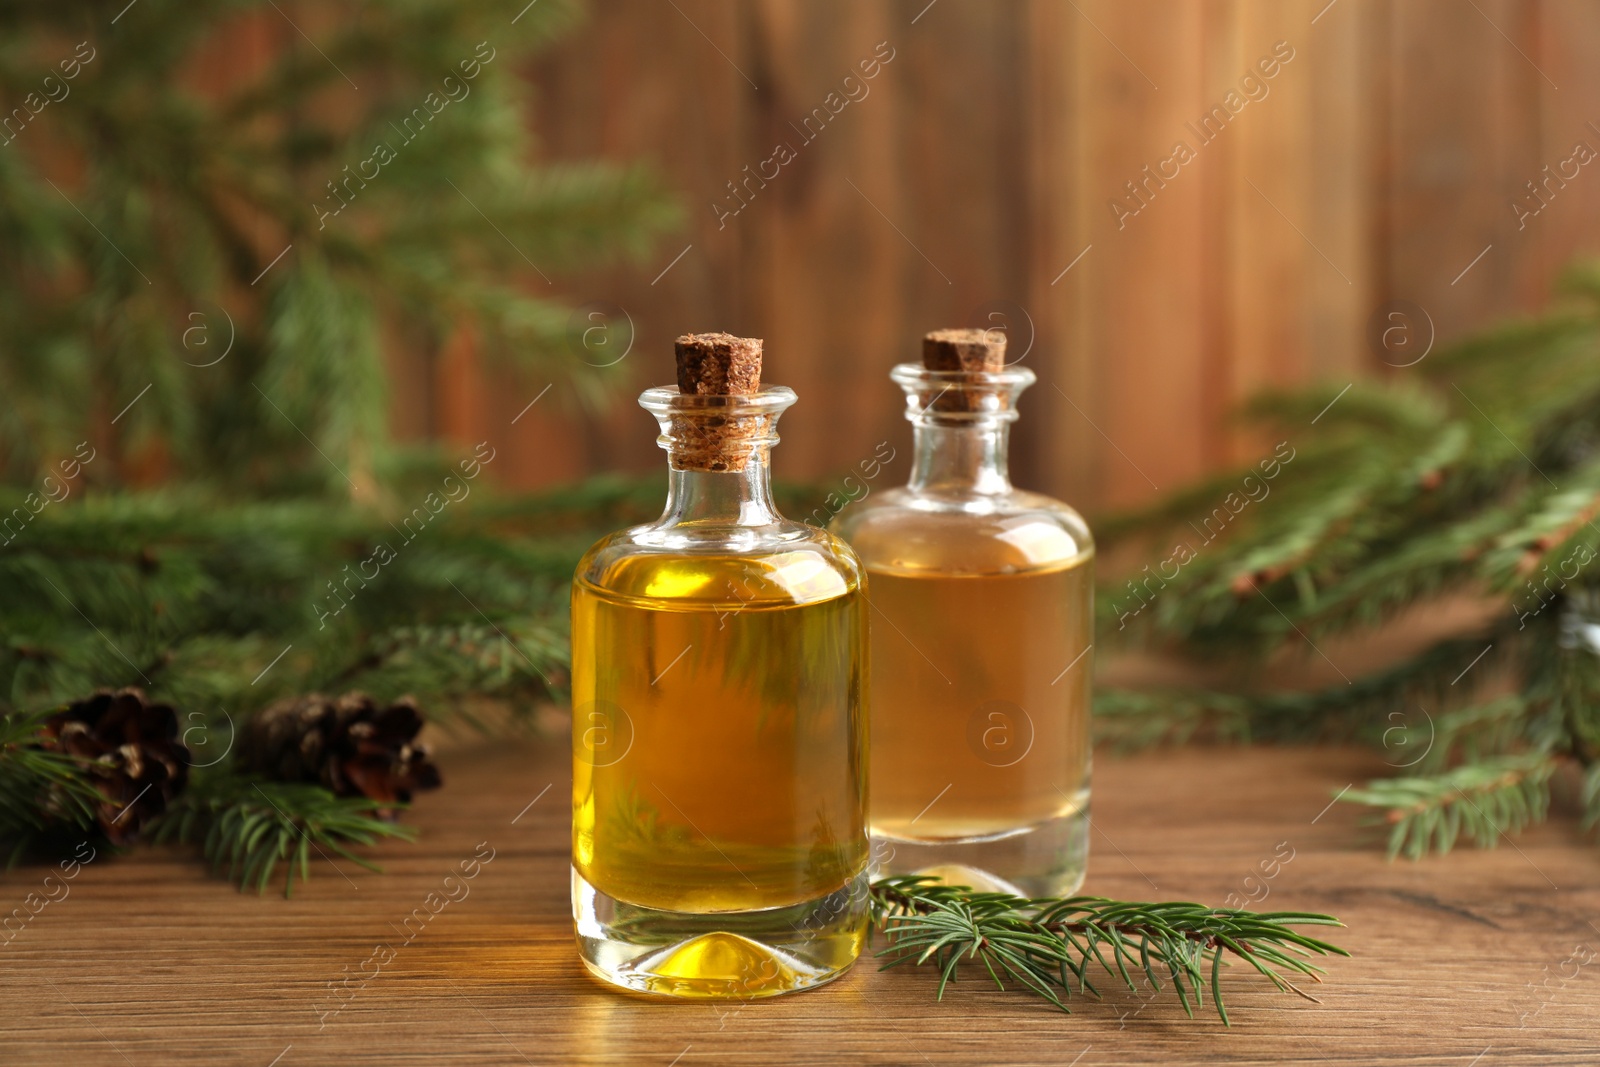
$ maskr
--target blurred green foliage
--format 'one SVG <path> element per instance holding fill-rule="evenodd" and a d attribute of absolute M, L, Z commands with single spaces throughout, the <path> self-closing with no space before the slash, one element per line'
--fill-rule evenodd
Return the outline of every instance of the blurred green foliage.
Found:
<path fill-rule="evenodd" d="M 38 480 L 86 439 L 112 455 L 87 471 L 91 484 L 115 484 L 122 455 L 152 445 L 164 453 L 172 477 L 234 494 L 326 492 L 375 498 L 392 457 L 385 353 L 396 346 L 428 354 L 458 325 L 469 325 L 485 353 L 560 383 L 583 404 L 603 400 L 609 375 L 569 350 L 569 310 L 553 295 L 551 278 L 566 270 L 644 253 L 680 213 L 659 182 L 643 167 L 535 162 L 525 61 L 571 25 L 579 13 L 570 0 L 545 0 L 522 11 L 442 0 L 329 0 L 315 5 L 264 0 L 194 0 L 185 4 L 12 0 L 0 5 L 0 99 L 13 109 L 0 122 L 0 475 L 13 482 Z"/>

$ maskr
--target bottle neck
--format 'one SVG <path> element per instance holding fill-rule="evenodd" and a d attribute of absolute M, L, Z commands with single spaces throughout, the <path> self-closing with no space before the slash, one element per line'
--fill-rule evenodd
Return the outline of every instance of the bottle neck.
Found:
<path fill-rule="evenodd" d="M 732 396 L 684 394 L 675 386 L 646 389 L 639 402 L 656 417 L 662 431 L 656 442 L 668 452 L 670 473 L 667 507 L 654 529 L 676 531 L 668 540 L 684 536 L 695 541 L 697 530 L 724 531 L 730 528 L 754 529 L 783 523 L 773 500 L 770 483 L 770 453 L 777 441 L 776 420 L 796 399 L 791 389 L 768 385 L 755 394 Z"/>
<path fill-rule="evenodd" d="M 943 495 L 1003 495 L 1012 491 L 1008 470 L 1009 420 L 989 419 L 957 423 L 943 422 L 926 415 L 915 420 L 913 467 L 908 487 L 914 492 Z"/>
<path fill-rule="evenodd" d="M 667 504 L 659 526 L 759 527 L 771 525 L 781 520 L 772 496 L 770 481 L 770 454 L 767 448 L 758 448 L 748 457 L 741 471 L 715 471 L 671 468 Z"/>

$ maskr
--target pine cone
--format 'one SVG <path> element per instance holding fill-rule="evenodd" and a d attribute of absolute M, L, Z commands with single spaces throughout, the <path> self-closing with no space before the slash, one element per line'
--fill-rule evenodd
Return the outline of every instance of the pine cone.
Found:
<path fill-rule="evenodd" d="M 132 687 L 114 691 L 105 688 L 51 716 L 43 727 L 42 745 L 89 761 L 89 771 L 104 799 L 97 807 L 96 820 L 108 839 L 119 845 L 131 843 L 148 820 L 162 813 L 187 784 L 190 753 L 179 737 L 179 720 L 171 705 L 150 703 L 141 689 Z"/>
<path fill-rule="evenodd" d="M 437 788 L 442 781 L 427 746 L 414 743 L 425 719 L 412 698 L 405 697 L 382 709 L 365 693 L 351 692 L 337 698 L 315 693 L 278 702 L 253 717 L 241 731 L 236 760 L 241 767 L 282 781 L 318 781 L 339 796 L 364 797 L 383 803 L 410 802 L 413 792 Z"/>

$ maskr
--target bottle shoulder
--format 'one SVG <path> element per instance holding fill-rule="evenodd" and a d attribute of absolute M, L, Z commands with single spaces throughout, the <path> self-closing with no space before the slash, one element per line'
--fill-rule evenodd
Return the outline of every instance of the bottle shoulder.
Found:
<path fill-rule="evenodd" d="M 650 524 L 618 531 L 596 542 L 577 564 L 575 587 L 609 599 L 643 602 L 671 601 L 687 607 L 728 608 L 810 604 L 852 594 L 861 588 L 863 572 L 859 557 L 847 543 L 833 532 L 801 523 L 785 521 L 766 528 L 729 528 L 716 537 L 706 530 L 691 531 L 679 537 Z"/>
<path fill-rule="evenodd" d="M 1096 548 L 1087 522 L 1072 506 L 1039 493 L 1016 491 L 999 496 L 955 498 L 918 494 L 904 487 L 877 494 L 843 511 L 830 528 L 851 543 L 868 572 L 966 574 L 1013 573 L 1038 569 L 1050 569 L 1091 559 Z"/>

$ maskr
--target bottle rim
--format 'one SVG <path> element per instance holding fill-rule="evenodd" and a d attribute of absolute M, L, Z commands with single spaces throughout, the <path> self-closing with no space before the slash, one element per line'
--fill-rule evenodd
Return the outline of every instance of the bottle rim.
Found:
<path fill-rule="evenodd" d="M 1010 366 L 995 371 L 931 370 L 918 363 L 903 363 L 892 368 L 889 375 L 905 392 L 906 418 L 918 426 L 935 425 L 983 428 L 1012 422 L 1017 419 L 1016 401 L 1021 392 L 1036 382 L 1038 376 L 1026 367 Z M 941 398 L 953 391 L 958 397 L 941 403 Z"/>
<path fill-rule="evenodd" d="M 974 386 L 983 389 L 1020 391 L 1036 382 L 1037 376 L 1030 368 L 1016 365 L 1007 366 L 997 371 L 931 370 L 917 363 L 902 363 L 894 366 L 890 372 L 891 379 L 904 387 L 923 388 L 930 385 L 955 385 Z"/>
<path fill-rule="evenodd" d="M 683 415 L 697 412 L 744 415 L 778 414 L 796 402 L 798 396 L 790 387 L 775 385 L 763 386 L 756 394 L 742 395 L 702 395 L 682 393 L 675 384 L 647 389 L 639 397 L 640 406 L 657 415 Z"/>

